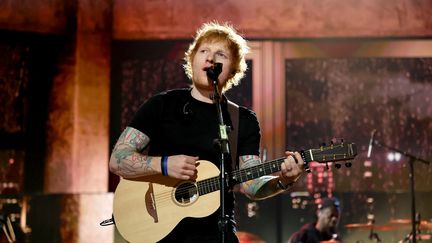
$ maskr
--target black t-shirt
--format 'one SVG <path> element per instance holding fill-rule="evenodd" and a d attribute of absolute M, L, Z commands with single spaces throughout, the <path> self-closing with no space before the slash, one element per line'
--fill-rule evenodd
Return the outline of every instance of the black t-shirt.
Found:
<path fill-rule="evenodd" d="M 150 138 L 148 154 L 154 156 L 168 156 L 182 154 L 193 156 L 198 156 L 200 160 L 207 160 L 219 167 L 220 154 L 218 148 L 214 146 L 214 140 L 218 138 L 218 118 L 216 105 L 198 101 L 191 96 L 191 89 L 177 89 L 155 95 L 143 104 L 135 115 L 129 126 L 141 131 Z M 259 155 L 260 132 L 259 125 L 255 113 L 244 107 L 239 107 L 239 121 L 237 155 Z M 171 242 L 168 238 L 180 243 L 184 237 L 218 235 L 218 218 L 221 211 L 218 210 L 210 216 L 202 218 L 184 218 L 167 237 L 164 242 Z M 234 215 L 233 211 L 234 205 L 234 198 L 232 193 L 226 193 L 226 211 L 230 217 L 230 232 L 235 231 Z M 222 105 L 224 124 L 231 126 L 231 120 L 225 101 Z M 231 170 L 231 161 L 229 157 L 225 162 L 227 170 Z"/>

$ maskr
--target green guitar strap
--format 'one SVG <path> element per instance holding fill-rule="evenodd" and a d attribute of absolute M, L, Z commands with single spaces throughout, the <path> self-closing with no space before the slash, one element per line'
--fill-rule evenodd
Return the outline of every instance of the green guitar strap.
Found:
<path fill-rule="evenodd" d="M 230 147 L 230 152 L 231 156 L 232 166 L 231 165 L 232 170 L 238 169 L 237 166 L 238 165 L 237 160 L 238 160 L 237 155 L 237 148 L 239 124 L 239 106 L 236 104 L 228 100 L 228 111 L 230 115 L 232 123 L 232 127 L 230 133 L 229 131 L 228 136 Z"/>

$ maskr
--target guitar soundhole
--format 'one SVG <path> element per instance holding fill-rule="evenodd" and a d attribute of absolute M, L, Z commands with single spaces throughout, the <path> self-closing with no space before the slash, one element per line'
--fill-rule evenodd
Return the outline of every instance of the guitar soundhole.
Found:
<path fill-rule="evenodd" d="M 179 185 L 175 191 L 175 197 L 176 201 L 180 204 L 189 204 L 193 202 L 197 199 L 198 195 L 197 191 L 197 187 L 192 183 L 186 182 L 184 183 Z"/>

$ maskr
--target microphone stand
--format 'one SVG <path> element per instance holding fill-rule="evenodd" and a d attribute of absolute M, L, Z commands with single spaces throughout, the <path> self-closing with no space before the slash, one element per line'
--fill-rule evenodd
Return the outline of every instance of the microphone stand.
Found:
<path fill-rule="evenodd" d="M 221 97 L 218 90 L 218 82 L 217 77 L 214 77 L 212 81 L 213 81 L 214 89 L 213 99 L 215 102 L 217 109 L 218 118 L 219 124 L 219 138 L 215 140 L 215 141 L 218 146 L 220 150 L 220 174 L 219 178 L 220 188 L 220 199 L 221 211 L 220 218 L 218 224 L 221 235 L 221 242 L 226 242 L 226 234 L 228 221 L 228 217 L 225 213 L 225 196 L 226 186 L 225 159 L 225 155 L 229 155 L 230 151 L 229 146 L 228 136 L 227 135 L 229 131 L 228 127 L 224 123 L 221 105 Z"/>
<path fill-rule="evenodd" d="M 371 240 L 375 239 L 377 242 L 378 243 L 382 242 L 378 234 L 378 232 L 377 234 L 374 230 L 375 220 L 373 219 L 369 222 L 371 223 L 371 227 L 369 237 L 370 241 Z"/>
<path fill-rule="evenodd" d="M 401 150 L 400 149 L 389 146 L 377 140 L 374 140 L 373 143 L 375 145 L 389 149 L 404 155 L 405 156 L 409 158 L 409 163 L 410 171 L 409 175 L 410 181 L 411 205 L 411 219 L 412 229 L 411 236 L 412 234 L 413 243 L 416 243 L 417 239 L 416 238 L 416 217 L 415 196 L 415 191 L 414 182 L 415 184 L 414 175 L 414 162 L 417 161 L 421 162 L 429 166 L 430 162 L 431 161 L 426 161 L 426 160 Z"/>
<path fill-rule="evenodd" d="M 371 240 L 375 239 L 377 242 L 378 243 L 382 242 L 378 234 L 379 233 L 374 232 L 372 228 L 370 232 L 369 239 Z"/>

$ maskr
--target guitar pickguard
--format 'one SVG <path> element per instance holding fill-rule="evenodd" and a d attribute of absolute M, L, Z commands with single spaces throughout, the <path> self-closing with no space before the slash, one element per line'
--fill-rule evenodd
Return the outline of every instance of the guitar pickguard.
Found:
<path fill-rule="evenodd" d="M 149 186 L 147 192 L 146 190 L 145 199 L 145 204 L 148 214 L 153 218 L 154 222 L 154 223 L 158 223 L 159 220 L 158 219 L 155 197 L 153 187 L 153 183 L 149 183 Z"/>

